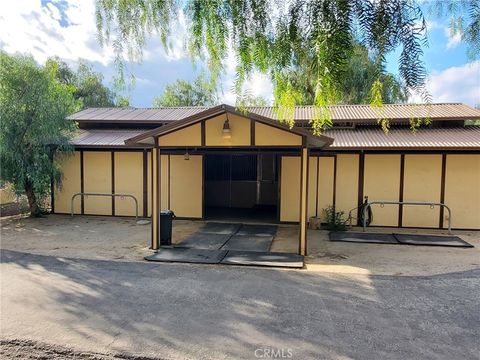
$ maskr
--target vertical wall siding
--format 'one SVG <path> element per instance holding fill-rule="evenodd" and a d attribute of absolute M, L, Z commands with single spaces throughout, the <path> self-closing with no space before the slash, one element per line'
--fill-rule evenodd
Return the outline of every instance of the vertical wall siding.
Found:
<path fill-rule="evenodd" d="M 189 160 L 185 160 L 183 155 L 170 155 L 170 209 L 179 217 L 202 218 L 203 214 L 203 156 L 199 155 L 191 155 Z"/>
<path fill-rule="evenodd" d="M 410 201 L 417 202 L 440 202 L 441 190 L 442 154 L 431 154 L 427 155 L 421 154 L 405 154 L 404 182 L 404 188 L 403 199 L 406 203 Z M 403 205 L 402 227 L 430 227 L 435 228 L 439 226 L 439 221 L 440 211 L 439 207 L 430 208 L 429 206 L 414 206 Z"/>
<path fill-rule="evenodd" d="M 336 211 L 344 211 L 346 216 L 348 216 L 348 212 L 352 209 L 358 207 L 358 191 L 359 169 L 359 154 L 337 154 L 336 177 L 336 194 L 335 192 Z"/>
<path fill-rule="evenodd" d="M 60 187 L 55 186 L 54 190 L 55 208 L 55 213 L 70 213 L 71 209 L 71 199 L 74 194 L 81 191 L 80 162 L 80 152 L 76 150 L 73 154 L 61 155 L 61 160 L 60 158 L 63 174 L 63 178 Z M 81 214 L 81 197 L 77 196 L 74 203 L 74 214 Z"/>
<path fill-rule="evenodd" d="M 400 177 L 400 155 L 394 154 L 366 154 L 364 164 L 364 177 L 363 192 L 364 196 L 368 196 L 369 201 L 377 201 L 382 200 L 387 201 L 399 201 Z M 398 205 L 386 205 L 382 207 L 379 205 L 373 205 L 372 208 L 374 214 L 373 219 L 372 226 L 378 225 L 387 226 L 398 226 L 398 219 L 399 209 Z"/>
<path fill-rule="evenodd" d="M 280 221 L 285 222 L 299 222 L 300 198 L 300 178 L 301 164 L 299 156 L 281 156 L 281 165 L 280 188 L 281 192 L 280 199 Z"/>
<path fill-rule="evenodd" d="M 116 194 L 129 194 L 135 196 L 138 202 L 138 212 L 139 216 L 142 216 L 143 206 L 143 152 L 115 152 L 114 157 L 115 167 L 114 165 L 115 184 L 114 188 Z M 122 216 L 135 216 L 135 204 L 132 198 L 126 197 L 125 198 L 117 197 L 115 199 L 115 215 Z"/>
<path fill-rule="evenodd" d="M 84 151 L 84 192 L 107 193 L 112 193 L 112 175 L 111 152 L 97 151 Z M 87 196 L 84 201 L 84 213 L 94 215 L 112 215 L 112 201 L 110 197 Z"/>
<path fill-rule="evenodd" d="M 150 217 L 152 213 L 151 211 L 152 201 L 152 151 L 149 151 L 147 155 L 147 216 Z"/>
<path fill-rule="evenodd" d="M 317 199 L 318 177 L 318 157 L 309 157 L 308 174 L 308 205 L 307 210 L 308 208 L 307 218 L 314 216 L 317 216 Z"/>
<path fill-rule="evenodd" d="M 171 177 L 170 170 L 170 155 L 161 155 L 161 194 L 161 209 L 164 210 L 171 209 L 170 198 L 170 187 Z"/>
<path fill-rule="evenodd" d="M 318 178 L 317 211 L 317 215 L 323 219 L 324 219 L 323 209 L 333 205 L 334 201 L 334 189 L 335 157 L 331 156 L 327 157 L 318 157 Z"/>
<path fill-rule="evenodd" d="M 445 197 L 445 203 L 452 209 L 452 228 L 480 229 L 480 155 L 475 154 L 469 155 L 458 155 L 448 154 L 446 158 Z M 448 212 L 444 211 L 444 217 L 443 226 L 447 227 Z"/>

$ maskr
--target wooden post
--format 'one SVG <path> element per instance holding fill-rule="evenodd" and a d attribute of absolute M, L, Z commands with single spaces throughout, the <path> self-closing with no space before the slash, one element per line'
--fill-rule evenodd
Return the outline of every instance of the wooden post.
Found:
<path fill-rule="evenodd" d="M 160 151 L 158 147 L 158 139 L 155 139 L 155 146 L 152 150 L 152 169 L 151 173 L 152 179 L 152 211 L 151 224 L 152 228 L 151 237 L 151 248 L 155 251 L 159 249 L 160 239 L 160 173 Z"/>
<path fill-rule="evenodd" d="M 308 200 L 308 176 L 309 154 L 309 150 L 306 148 L 301 148 L 301 175 L 300 182 L 301 186 L 300 191 L 300 204 L 299 235 L 299 254 L 305 256 L 307 255 L 307 228 L 308 206 L 307 208 Z"/>

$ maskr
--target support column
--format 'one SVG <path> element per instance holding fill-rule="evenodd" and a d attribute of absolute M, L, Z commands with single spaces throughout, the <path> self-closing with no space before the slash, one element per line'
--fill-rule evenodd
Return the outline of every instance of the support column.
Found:
<path fill-rule="evenodd" d="M 301 186 L 300 191 L 300 208 L 299 231 L 299 254 L 306 256 L 307 254 L 307 238 L 308 196 L 308 176 L 309 154 L 309 150 L 306 148 L 301 148 L 301 173 L 300 182 Z"/>
<path fill-rule="evenodd" d="M 151 204 L 152 208 L 151 227 L 152 225 L 151 240 L 151 248 L 158 251 L 160 242 L 160 197 L 160 151 L 158 147 L 158 139 L 155 139 L 155 146 L 152 150 L 152 169 L 151 173 L 152 179 L 152 199 Z"/>

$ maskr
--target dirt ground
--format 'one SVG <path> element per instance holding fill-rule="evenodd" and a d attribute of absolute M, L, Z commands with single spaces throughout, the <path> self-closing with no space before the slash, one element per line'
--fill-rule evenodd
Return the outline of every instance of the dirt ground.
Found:
<path fill-rule="evenodd" d="M 149 247 L 151 225 L 138 225 L 133 218 L 119 218 L 92 216 L 50 215 L 44 218 L 34 219 L 18 217 L 4 218 L 0 220 L 1 229 L 0 236 L 1 248 L 10 250 L 63 257 L 128 261 L 143 261 L 143 256 L 151 254 Z M 352 274 L 411 275 L 431 275 L 480 268 L 480 231 L 454 231 L 455 234 L 476 247 L 472 248 L 457 248 L 422 246 L 344 243 L 328 242 L 328 231 L 316 230 L 308 230 L 308 255 L 306 259 L 306 271 L 334 272 Z M 271 251 L 298 252 L 298 227 L 293 225 L 279 225 L 277 235 L 272 245 Z M 186 237 L 199 229 L 205 223 L 200 221 L 175 220 L 173 224 L 173 242 L 178 243 Z M 430 230 L 370 228 L 368 231 L 446 234 L 445 232 Z"/>
<path fill-rule="evenodd" d="M 79 351 L 66 347 L 27 340 L 14 339 L 10 340 L 2 339 L 0 342 L 0 358 L 7 359 L 69 359 L 76 359 L 80 360 L 84 359 L 93 360 L 111 360 L 115 359 L 134 360 L 156 360 L 161 358 L 148 358 L 143 356 L 139 357 L 133 355 L 119 354 L 103 354 Z"/>

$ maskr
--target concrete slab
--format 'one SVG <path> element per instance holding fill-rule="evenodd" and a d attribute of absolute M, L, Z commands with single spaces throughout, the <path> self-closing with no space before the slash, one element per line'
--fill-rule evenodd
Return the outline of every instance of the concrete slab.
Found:
<path fill-rule="evenodd" d="M 216 250 L 221 248 L 229 239 L 231 236 L 231 234 L 226 234 L 204 233 L 198 232 L 189 236 L 177 245 L 183 247 L 202 249 Z"/>
<path fill-rule="evenodd" d="M 445 236 L 417 234 L 393 234 L 396 239 L 402 244 L 414 245 L 433 246 L 461 247 L 468 248 L 474 247 L 457 236 Z"/>
<path fill-rule="evenodd" d="M 304 257 L 298 254 L 286 253 L 279 253 L 251 251 L 239 251 L 229 250 L 226 255 L 220 263 L 222 264 L 237 265 L 259 266 L 272 267 L 303 268 L 304 264 Z"/>
<path fill-rule="evenodd" d="M 254 251 L 269 251 L 273 240 L 273 236 L 262 236 L 240 235 L 237 234 L 230 238 L 227 243 L 223 245 L 222 249 L 229 250 Z"/>
<path fill-rule="evenodd" d="M 329 237 L 330 241 L 344 242 L 367 243 L 393 244 L 398 244 L 398 242 L 392 234 L 375 233 L 353 232 L 342 232 L 330 232 Z"/>
<path fill-rule="evenodd" d="M 277 231 L 277 226 L 273 225 L 255 225 L 243 224 L 236 234 L 237 235 L 241 235 L 268 236 L 275 236 L 275 235 Z"/>
<path fill-rule="evenodd" d="M 241 224 L 222 223 L 212 222 L 207 222 L 203 227 L 199 229 L 199 233 L 217 234 L 230 235 L 236 233 L 241 226 Z"/>
<path fill-rule="evenodd" d="M 145 260 L 151 261 L 162 262 L 172 262 L 191 263 L 214 264 L 218 264 L 224 258 L 227 253 L 227 250 L 209 250 L 205 249 L 183 248 L 162 248 L 159 252 L 152 255 L 145 256 Z"/>

